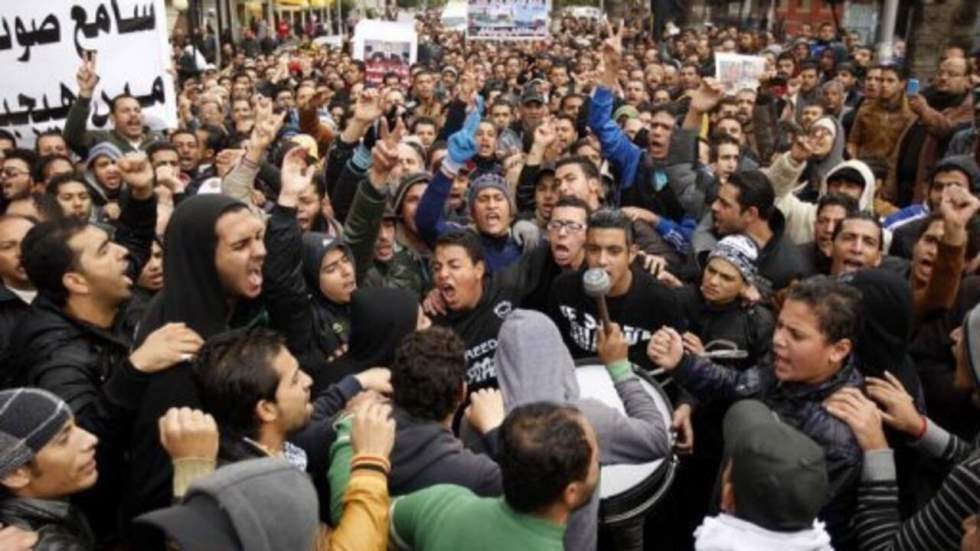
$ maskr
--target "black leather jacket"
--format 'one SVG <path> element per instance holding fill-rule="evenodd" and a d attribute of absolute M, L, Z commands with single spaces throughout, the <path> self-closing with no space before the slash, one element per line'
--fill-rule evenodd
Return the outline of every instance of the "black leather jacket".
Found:
<path fill-rule="evenodd" d="M 84 517 L 66 501 L 10 497 L 0 501 L 0 524 L 14 526 L 37 533 L 38 540 L 33 549 L 37 551 L 87 551 L 95 548 L 95 543 L 92 533 Z"/>

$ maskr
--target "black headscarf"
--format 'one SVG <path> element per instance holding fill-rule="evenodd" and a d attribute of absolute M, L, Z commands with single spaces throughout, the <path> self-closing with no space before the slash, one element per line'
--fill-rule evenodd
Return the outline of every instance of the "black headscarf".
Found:
<path fill-rule="evenodd" d="M 923 401 L 920 381 L 909 352 L 914 320 L 912 292 L 908 281 L 892 271 L 881 269 L 859 270 L 848 282 L 862 293 L 863 321 L 861 330 L 855 342 L 855 354 L 859 371 L 865 376 L 882 377 L 885 371 L 889 371 L 899 379 L 920 407 Z"/>
<path fill-rule="evenodd" d="M 311 298 L 311 305 L 314 327 L 314 339 L 321 354 L 326 358 L 333 356 L 337 349 L 346 343 L 349 333 L 350 316 L 349 304 L 336 303 L 323 294 L 319 285 L 319 273 L 324 258 L 330 251 L 340 248 L 353 260 L 352 253 L 344 241 L 319 232 L 306 232 L 302 238 L 302 274 Z"/>
<path fill-rule="evenodd" d="M 393 359 L 395 351 L 404 337 L 416 329 L 418 317 L 418 302 L 415 294 L 408 290 L 396 288 L 369 288 L 356 291 L 352 297 L 351 306 L 351 331 L 347 359 L 361 369 L 379 366 L 389 366 Z"/>
<path fill-rule="evenodd" d="M 170 322 L 183 322 L 205 339 L 228 328 L 229 308 L 215 265 L 217 238 L 215 227 L 218 219 L 226 213 L 248 207 L 243 203 L 226 195 L 206 194 L 191 197 L 181 202 L 172 215 L 166 231 L 163 264 L 166 277 L 164 287 L 153 300 L 137 334 L 137 343 L 141 343 L 149 333 Z"/>

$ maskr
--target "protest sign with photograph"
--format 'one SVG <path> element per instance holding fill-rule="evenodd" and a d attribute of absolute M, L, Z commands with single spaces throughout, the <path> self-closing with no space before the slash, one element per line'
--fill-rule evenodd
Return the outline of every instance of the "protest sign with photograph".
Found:
<path fill-rule="evenodd" d="M 744 88 L 750 88 L 755 89 L 759 87 L 760 77 L 765 73 L 765 58 L 760 56 L 752 56 L 730 53 L 715 52 L 716 79 L 723 84 L 727 93 L 733 93 Z"/>
<path fill-rule="evenodd" d="M 168 72 L 171 65 L 166 13 L 163 0 L 82 0 L 41 2 L 24 0 L 5 0 L 0 7 L 0 25 L 7 33 L 0 37 L 0 70 L 5 77 L 0 84 L 0 98 L 3 108 L 0 114 L 0 127 L 14 133 L 20 143 L 29 147 L 42 130 L 62 127 L 77 94 L 76 73 L 83 58 L 93 51 L 99 82 L 94 94 L 88 126 L 93 129 L 109 129 L 109 103 L 116 95 L 126 92 L 138 98 L 147 124 L 155 129 L 175 128 L 177 124 L 176 101 L 172 78 Z"/>
<path fill-rule="evenodd" d="M 470 0 L 468 4 L 466 39 L 519 40 L 529 40 L 544 39 L 548 37 L 551 5 L 550 0 Z"/>
<path fill-rule="evenodd" d="M 417 60 L 417 36 L 413 22 L 395 22 L 372 20 L 361 20 L 355 28 L 353 43 L 353 57 L 364 61 L 366 72 L 365 80 L 370 84 L 377 85 L 381 84 L 386 73 L 395 73 L 406 86 L 410 79 L 410 66 Z"/>

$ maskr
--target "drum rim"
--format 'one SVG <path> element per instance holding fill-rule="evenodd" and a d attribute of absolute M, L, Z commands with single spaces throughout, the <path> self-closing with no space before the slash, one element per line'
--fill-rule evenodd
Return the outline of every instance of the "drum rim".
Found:
<path fill-rule="evenodd" d="M 651 474 L 658 475 L 648 479 L 649 484 L 642 484 L 618 496 L 618 498 L 627 501 L 653 483 L 657 483 L 658 487 L 650 496 L 643 499 L 637 504 L 620 511 L 617 507 L 615 512 L 609 512 L 610 504 L 607 500 L 600 499 L 599 513 L 600 521 L 603 525 L 613 525 L 634 519 L 647 513 L 671 488 L 679 461 L 676 453 L 673 449 L 674 439 L 669 433 L 669 419 L 668 421 L 668 434 L 670 441 L 670 451 L 663 459 L 663 463 Z M 673 404 L 662 387 L 651 375 L 634 364 L 630 364 L 634 367 L 634 373 L 656 390 L 667 406 L 668 411 L 673 411 Z M 599 357 L 587 357 L 574 360 L 576 368 L 590 366 L 603 365 Z"/>

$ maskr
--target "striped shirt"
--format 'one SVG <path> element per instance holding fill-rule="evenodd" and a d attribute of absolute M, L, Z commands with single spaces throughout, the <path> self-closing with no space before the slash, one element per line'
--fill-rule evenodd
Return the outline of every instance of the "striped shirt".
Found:
<path fill-rule="evenodd" d="M 920 510 L 902 523 L 900 515 L 898 492 L 892 450 L 871 451 L 865 455 L 854 525 L 862 551 L 908 551 L 959 550 L 962 536 L 962 521 L 980 510 L 980 451 L 929 421 L 926 435 L 915 445 L 927 453 L 956 466 L 950 471 L 936 495 Z"/>

